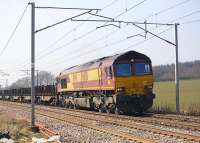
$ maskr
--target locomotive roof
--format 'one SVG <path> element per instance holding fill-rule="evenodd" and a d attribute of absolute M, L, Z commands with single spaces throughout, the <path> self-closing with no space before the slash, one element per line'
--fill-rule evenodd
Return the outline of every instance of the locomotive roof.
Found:
<path fill-rule="evenodd" d="M 151 61 L 146 55 L 139 53 L 135 51 L 127 51 L 129 52 L 125 52 L 123 53 L 117 54 L 110 56 L 100 58 L 83 64 L 74 66 L 71 67 L 66 69 L 59 74 L 59 76 L 60 76 L 70 73 L 83 71 L 87 69 L 90 69 L 99 67 L 100 64 L 103 67 L 107 66 L 111 66 L 115 61 L 117 59 L 122 56 L 128 56 L 130 55 L 134 57 L 132 58 L 142 58 L 147 60 L 151 62 Z"/>

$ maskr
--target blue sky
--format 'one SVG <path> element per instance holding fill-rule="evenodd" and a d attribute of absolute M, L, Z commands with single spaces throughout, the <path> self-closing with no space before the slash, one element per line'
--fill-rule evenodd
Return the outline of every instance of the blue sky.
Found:
<path fill-rule="evenodd" d="M 147 40 L 151 35 L 147 33 L 147 39 L 139 36 L 128 39 L 125 38 L 139 33 L 144 34 L 144 32 L 131 25 L 122 24 L 120 29 L 112 26 L 96 29 L 96 27 L 104 24 L 105 23 L 89 22 L 72 22 L 70 21 L 36 34 L 36 69 L 50 71 L 55 74 L 57 74 L 62 70 L 71 66 L 79 64 L 102 57 L 129 50 L 135 50 L 143 53 L 149 56 L 152 60 L 153 65 L 168 64 L 174 63 L 175 59 L 175 50 L 173 46 L 156 38 L 152 38 Z M 178 30 L 179 46 L 179 58 L 180 62 L 198 60 L 200 60 L 200 7 L 200 0 L 145 0 L 147 1 L 139 0 L 79 0 L 67 1 L 55 0 L 47 0 L 43 1 L 35 0 L 36 6 L 76 7 L 89 8 L 98 8 L 102 9 L 98 14 L 110 17 L 114 17 L 124 12 L 121 16 L 117 17 L 116 20 L 133 21 L 138 21 L 143 22 L 147 16 L 151 17 L 146 18 L 147 22 L 175 23 L 176 22 L 181 23 Z M 8 78 L 10 83 L 25 75 L 19 70 L 30 69 L 30 8 L 29 6 L 13 38 L 4 52 L 0 57 L 0 69 L 11 75 L 8 77 L 1 77 L 4 78 Z M 0 9 L 1 24 L 0 29 L 0 51 L 2 50 L 6 43 L 28 1 L 26 0 L 7 0 L 1 2 Z M 80 13 L 80 11 L 70 10 L 52 10 L 36 9 L 36 29 L 46 26 Z M 161 36 L 173 42 L 174 42 L 174 28 L 172 27 L 171 29 L 159 35 Z M 171 27 L 154 25 L 147 28 L 154 33 L 159 33 Z M 79 18 L 85 19 L 89 18 L 92 19 L 96 18 L 86 15 Z M 141 2 L 144 2 L 131 10 L 128 9 Z M 192 23 L 183 24 L 186 22 L 190 22 Z"/>

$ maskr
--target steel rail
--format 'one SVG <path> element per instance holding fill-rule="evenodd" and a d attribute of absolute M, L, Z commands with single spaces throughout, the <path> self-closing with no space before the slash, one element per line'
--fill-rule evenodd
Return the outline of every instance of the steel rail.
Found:
<path fill-rule="evenodd" d="M 182 117 L 178 116 L 178 117 L 174 115 L 169 115 L 155 114 L 154 117 L 157 118 L 163 119 L 174 120 L 185 122 L 189 122 L 187 121 L 198 123 L 200 124 L 200 118 L 196 117 L 193 117 L 192 120 L 190 116 L 190 118 L 188 117 L 180 116 Z"/>
<path fill-rule="evenodd" d="M 97 118 L 87 117 L 89 116 L 85 117 L 84 117 L 80 115 L 76 115 L 73 113 L 70 114 L 65 112 L 60 112 L 60 110 L 54 111 L 56 109 L 52 110 L 53 109 L 48 110 L 50 109 L 46 110 L 48 109 L 36 108 L 39 110 L 49 111 L 54 113 L 60 115 L 60 113 L 67 115 L 72 116 L 79 118 L 83 118 L 84 120 L 88 120 L 100 122 L 106 123 L 118 126 L 134 129 L 139 130 L 150 132 L 158 134 L 165 135 L 173 137 L 180 138 L 186 140 L 200 142 L 200 136 L 196 136 L 184 133 L 181 133 L 173 131 L 169 131 L 161 129 L 157 129 L 157 128 L 143 126 L 132 123 L 131 124 L 123 121 L 109 120 L 105 120 Z"/>
<path fill-rule="evenodd" d="M 66 110 L 74 112 L 74 111 L 76 112 L 95 115 L 102 116 L 110 117 L 115 118 L 122 119 L 133 120 L 139 122 L 153 124 L 161 125 L 163 126 L 174 127 L 182 129 L 187 129 L 194 131 L 200 131 L 200 125 L 197 121 L 197 123 L 191 122 L 193 123 L 187 122 L 185 122 L 185 119 L 180 118 L 180 120 L 176 118 L 165 117 L 161 116 L 155 115 L 148 117 L 142 117 L 128 116 L 120 115 L 110 114 L 100 113 L 92 111 L 79 110 L 69 109 L 64 108 L 64 109 L 60 107 L 54 107 L 50 106 L 51 108 L 55 108 L 61 110 Z M 40 104 L 39 106 L 41 106 Z"/>
<path fill-rule="evenodd" d="M 77 113 L 82 113 L 94 115 L 110 117 L 111 118 L 123 119 L 128 120 L 132 120 L 138 122 L 152 124 L 160 125 L 164 126 L 180 128 L 181 129 L 185 129 L 195 131 L 200 131 L 200 121 L 197 120 L 199 119 L 196 119 L 196 122 L 192 120 L 191 122 L 187 122 L 190 121 L 188 118 L 182 118 L 174 116 L 173 115 L 169 117 L 168 114 L 166 117 L 165 115 L 153 114 L 149 116 L 138 116 L 140 117 L 134 116 L 129 116 L 121 115 L 109 114 L 96 112 L 92 111 L 80 110 L 64 108 L 60 107 L 48 106 L 48 107 L 66 111 L 72 111 L 74 114 L 74 110 Z M 36 105 L 39 106 L 43 107 L 43 105 Z M 147 115 L 149 115 L 148 113 Z"/>
<path fill-rule="evenodd" d="M 139 137 L 130 133 L 129 133 L 122 131 L 118 131 L 111 129 L 107 128 L 99 127 L 95 125 L 93 125 L 89 123 L 85 123 L 86 120 L 84 119 L 78 118 L 74 119 L 74 117 L 64 116 L 59 113 L 56 114 L 52 112 L 52 113 L 47 112 L 47 110 L 42 110 L 44 111 L 38 111 L 37 110 L 36 115 L 38 115 L 46 117 L 57 120 L 62 122 L 79 126 L 89 129 L 91 129 L 101 133 L 106 133 L 119 138 L 122 139 L 126 139 L 132 141 L 143 143 L 156 143 L 156 141 L 148 139 L 145 139 L 141 137 Z M 30 108 L 30 106 L 19 105 L 15 104 L 9 104 L 14 107 L 18 106 L 16 107 L 20 110 L 22 110 L 27 112 L 31 112 L 27 109 L 27 107 Z M 5 105 L 9 106 L 8 104 Z"/>
<path fill-rule="evenodd" d="M 94 121 L 94 120 L 99 122 L 108 123 L 113 125 L 122 126 L 120 127 L 125 127 L 133 129 L 140 130 L 144 131 L 151 132 L 167 136 L 173 136 L 171 137 L 181 138 L 185 140 L 200 142 L 200 137 L 198 136 L 191 135 L 183 133 L 180 133 L 172 131 L 163 130 L 151 127 L 147 127 L 143 126 L 142 127 L 139 125 L 131 123 L 133 124 L 127 124 L 127 122 L 120 121 L 120 122 L 112 120 L 105 120 L 107 121 L 98 118 L 97 120 L 97 118 L 85 117 L 79 115 L 75 115 L 71 113 L 72 114 L 68 113 L 67 112 L 66 114 L 67 110 L 65 112 L 61 112 L 60 111 L 64 111 L 62 110 L 56 109 L 58 112 L 55 111 L 55 109 L 52 109 L 49 110 L 40 108 L 37 107 L 38 110 L 42 110 L 50 112 L 54 112 L 52 113 L 60 115 L 60 113 L 67 115 L 69 115 L 77 118 L 81 118 L 85 120 L 90 120 Z M 20 106 L 25 106 L 23 105 L 17 105 Z"/>

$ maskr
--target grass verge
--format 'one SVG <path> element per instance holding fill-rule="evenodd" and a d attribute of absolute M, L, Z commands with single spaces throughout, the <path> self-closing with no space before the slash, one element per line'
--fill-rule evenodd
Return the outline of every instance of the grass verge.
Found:
<path fill-rule="evenodd" d="M 10 117 L 5 113 L 1 112 L 3 113 L 0 113 L 0 130 L 1 132 L 5 132 L 9 131 L 12 139 L 16 142 L 14 143 L 27 143 L 32 142 L 32 137 L 38 137 L 36 138 L 45 137 L 44 135 L 39 132 L 37 133 L 33 133 L 31 130 L 30 125 L 27 121 L 23 120 L 18 120 Z"/>
<path fill-rule="evenodd" d="M 180 109 L 182 114 L 193 115 L 200 115 L 200 79 L 195 79 L 197 80 L 180 80 Z M 175 90 L 175 85 L 173 81 L 166 81 L 164 82 L 155 82 L 154 87 L 154 92 L 156 95 L 156 99 L 155 97 L 154 104 L 152 109 L 154 112 L 163 113 L 171 113 L 175 112 L 176 99 Z"/>

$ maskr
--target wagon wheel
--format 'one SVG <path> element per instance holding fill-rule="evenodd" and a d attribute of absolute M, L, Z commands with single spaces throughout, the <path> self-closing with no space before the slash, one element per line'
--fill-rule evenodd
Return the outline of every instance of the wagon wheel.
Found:
<path fill-rule="evenodd" d="M 69 108 L 69 106 L 65 101 L 64 106 L 64 108 Z"/>
<path fill-rule="evenodd" d="M 69 101 L 68 106 L 69 109 L 73 109 L 73 105 L 72 102 Z"/>
<path fill-rule="evenodd" d="M 103 113 L 105 110 L 104 106 L 102 104 L 100 105 L 99 106 L 98 111 L 101 113 Z"/>
<path fill-rule="evenodd" d="M 111 109 L 110 108 L 106 108 L 106 113 L 109 114 L 111 113 Z"/>
<path fill-rule="evenodd" d="M 115 109 L 115 105 L 110 103 L 110 105 L 109 103 L 107 107 L 106 108 L 106 113 L 111 114 L 109 113 L 114 113 Z"/>
<path fill-rule="evenodd" d="M 101 113 L 103 113 L 103 111 L 104 111 L 102 107 L 101 107 L 97 110 Z"/>
<path fill-rule="evenodd" d="M 73 109 L 77 109 L 77 108 L 76 104 L 73 104 Z"/>

